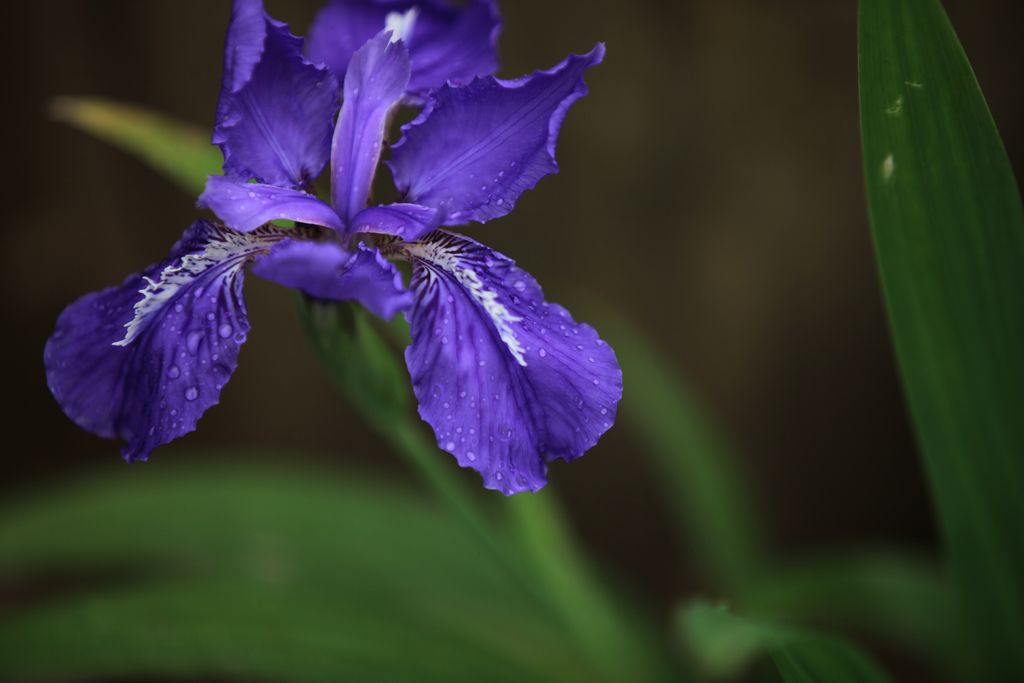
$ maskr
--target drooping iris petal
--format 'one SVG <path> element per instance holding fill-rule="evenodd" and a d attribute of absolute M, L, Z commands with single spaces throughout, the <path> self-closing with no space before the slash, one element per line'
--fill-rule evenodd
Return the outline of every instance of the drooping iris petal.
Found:
<path fill-rule="evenodd" d="M 229 179 L 222 176 L 209 176 L 205 190 L 197 202 L 199 207 L 211 209 L 227 226 L 246 233 L 271 221 L 283 219 L 331 228 L 338 231 L 343 230 L 343 223 L 332 207 L 314 196 L 303 191 Z"/>
<path fill-rule="evenodd" d="M 352 232 L 374 233 L 392 235 L 407 241 L 414 241 L 435 229 L 440 223 L 440 212 L 436 209 L 413 204 L 397 203 L 370 207 L 357 214 L 353 220 L 350 228 Z"/>
<path fill-rule="evenodd" d="M 571 460 L 586 452 L 613 423 L 622 388 L 622 375 L 612 349 L 588 325 L 576 323 L 562 306 L 546 303 L 535 280 L 506 257 L 465 237 L 437 231 L 405 247 L 414 264 L 412 287 L 416 300 L 410 316 L 412 342 L 405 355 L 422 416 L 433 427 L 440 447 L 454 455 L 461 466 L 474 468 L 483 475 L 485 486 L 508 494 L 541 488 L 546 482 L 546 463 L 555 458 Z"/>
<path fill-rule="evenodd" d="M 145 460 L 153 449 L 193 430 L 202 413 L 218 402 L 221 390 L 236 368 L 238 352 L 249 330 L 242 290 L 244 264 L 254 255 L 271 247 L 286 232 L 269 229 L 243 234 L 200 220 L 187 230 L 167 260 L 127 279 L 122 285 L 84 296 L 63 311 L 43 353 L 50 390 L 66 414 L 81 427 L 106 438 L 119 438 L 125 442 L 122 452 L 127 460 Z"/>
<path fill-rule="evenodd" d="M 484 222 L 508 214 L 521 194 L 532 187 L 545 175 L 556 172 L 555 147 L 560 126 L 569 107 L 587 92 L 583 77 L 585 71 L 603 60 L 604 47 L 600 44 L 584 56 L 573 55 L 555 68 L 513 81 L 504 81 L 490 77 L 459 87 L 445 86 L 433 93 L 426 109 L 413 121 L 403 128 L 403 137 L 393 148 L 393 158 L 388 162 L 398 187 L 408 201 L 437 208 L 445 214 L 445 224 L 453 225 L 470 221 Z"/>
<path fill-rule="evenodd" d="M 409 67 L 408 54 L 402 41 L 392 42 L 390 33 L 384 30 L 357 51 L 351 61 L 344 85 L 344 101 L 332 141 L 332 201 L 338 213 L 348 222 L 365 206 L 379 159 L 389 113 L 402 97 L 409 79 Z"/>
<path fill-rule="evenodd" d="M 378 316 L 388 319 L 411 305 L 412 297 L 403 285 L 400 273 L 391 263 L 385 260 L 378 250 L 359 244 L 355 253 L 348 252 L 335 242 L 314 242 L 289 240 L 279 244 L 254 264 L 253 272 L 262 277 L 299 290 L 310 296 L 321 299 L 358 301 Z"/>
<path fill-rule="evenodd" d="M 226 42 L 223 84 L 218 105 L 213 140 L 223 150 L 225 175 L 243 180 L 253 178 L 265 183 L 288 187 L 301 187 L 317 177 L 328 160 L 333 117 L 338 108 L 336 80 L 327 69 L 312 65 L 302 54 L 302 40 L 291 34 L 287 25 L 272 19 L 264 13 L 261 0 L 236 0 Z"/>
<path fill-rule="evenodd" d="M 408 87 L 409 92 L 421 95 L 449 81 L 466 83 L 475 76 L 490 75 L 498 68 L 496 45 L 501 25 L 496 0 L 471 0 L 458 7 L 456 3 L 433 0 L 414 2 L 406 0 L 330 0 L 319 13 L 309 31 L 308 52 L 312 61 L 326 64 L 340 80 L 344 77 L 354 53 L 368 40 L 382 30 L 397 27 L 401 21 L 412 24 L 411 29 L 403 39 L 410 51 L 412 73 Z"/>

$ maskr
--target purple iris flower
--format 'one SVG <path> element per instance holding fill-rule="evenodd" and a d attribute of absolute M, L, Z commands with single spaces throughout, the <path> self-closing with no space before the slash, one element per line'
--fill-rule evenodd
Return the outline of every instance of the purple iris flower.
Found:
<path fill-rule="evenodd" d="M 236 0 L 226 43 L 225 68 L 214 139 L 224 152 L 224 176 L 211 176 L 200 199 L 224 224 L 198 220 L 164 260 L 116 287 L 81 297 L 63 312 L 44 352 L 50 389 L 66 413 L 79 425 L 102 436 L 123 439 L 126 460 L 143 460 L 156 447 L 193 430 L 233 372 L 249 327 L 241 291 L 245 265 L 252 262 L 254 273 L 319 299 L 359 302 L 384 319 L 403 311 L 410 322 L 412 341 L 405 354 L 421 416 L 434 429 L 439 446 L 482 474 L 485 486 L 509 494 L 543 487 L 550 460 L 579 458 L 612 424 L 621 395 L 621 373 L 612 349 L 587 325 L 576 322 L 562 306 L 546 302 L 538 283 L 508 257 L 441 227 L 487 221 L 508 214 L 521 194 L 558 168 L 554 158 L 556 139 L 568 107 L 586 93 L 583 72 L 602 61 L 604 46 L 514 81 L 476 75 L 494 70 L 493 43 L 498 24 L 491 2 L 471 2 L 455 11 L 440 3 L 334 1 L 318 16 L 314 54 L 334 67 L 313 63 L 303 55 L 302 41 L 265 13 L 260 0 Z M 398 106 L 424 97 L 425 107 L 402 131 L 388 164 L 402 199 L 397 203 L 368 207 L 369 192 L 379 163 L 389 117 Z M 330 161 L 330 202 L 312 195 L 312 183 Z M 332 49 L 328 34 L 347 16 L 359 16 L 365 23 L 352 22 Z M 411 262 L 413 276 L 407 288 L 391 259 Z M 441 79 L 446 54 L 452 59 L 454 79 L 434 89 Z M 371 29 L 378 29 L 355 50 L 349 47 Z M 296 228 L 274 227 L 277 219 L 294 220 Z"/>

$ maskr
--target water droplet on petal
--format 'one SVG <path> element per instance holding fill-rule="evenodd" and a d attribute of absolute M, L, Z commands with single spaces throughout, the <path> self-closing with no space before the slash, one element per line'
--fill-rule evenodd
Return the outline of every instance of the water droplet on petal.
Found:
<path fill-rule="evenodd" d="M 177 379 L 181 374 L 179 366 L 173 365 L 168 368 L 167 372 L 167 376 L 172 379 Z"/>
<path fill-rule="evenodd" d="M 185 393 L 185 398 L 189 401 L 193 401 L 197 399 L 199 391 L 197 387 L 193 386 L 187 389 Z"/>
<path fill-rule="evenodd" d="M 230 337 L 233 333 L 233 329 L 230 324 L 224 323 L 218 329 L 218 335 L 222 338 L 226 339 Z"/>
<path fill-rule="evenodd" d="M 191 331 L 186 338 L 186 345 L 189 352 L 195 354 L 198 350 L 199 345 L 204 334 L 200 331 Z"/>
<path fill-rule="evenodd" d="M 546 357 L 547 353 L 545 349 L 544 348 L 540 348 L 538 353 L 541 358 L 542 358 Z"/>
<path fill-rule="evenodd" d="M 469 450 L 466 454 L 468 459 L 471 461 L 475 461 L 476 460 L 476 456 L 474 452 Z"/>
<path fill-rule="evenodd" d="M 446 443 L 445 448 L 446 450 L 451 451 L 455 449 L 456 445 L 454 441 L 450 441 Z"/>

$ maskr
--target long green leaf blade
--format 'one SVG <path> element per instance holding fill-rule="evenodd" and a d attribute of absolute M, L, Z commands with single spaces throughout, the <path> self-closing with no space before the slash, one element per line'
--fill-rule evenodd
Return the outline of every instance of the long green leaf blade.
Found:
<path fill-rule="evenodd" d="M 938 0 L 862 0 L 860 7 L 859 50 L 861 117 L 868 204 L 897 357 L 950 558 L 969 622 L 989 668 L 989 680 L 1024 680 L 1024 456 L 1024 213 L 1009 161 L 972 70 Z"/>
<path fill-rule="evenodd" d="M 141 107 L 97 98 L 62 97 L 54 101 L 51 109 L 54 117 L 81 129 L 139 158 L 159 172 L 173 180 L 183 189 L 192 194 L 202 192 L 207 176 L 221 173 L 221 152 L 210 143 L 209 135 L 197 128 L 171 119 Z"/>
<path fill-rule="evenodd" d="M 885 683 L 890 679 L 867 655 L 845 640 L 819 632 L 737 617 L 724 608 L 699 601 L 686 607 L 678 616 L 678 628 L 685 645 L 700 667 L 713 678 L 730 677 L 746 671 L 755 660 L 763 656 L 771 656 L 785 683 Z"/>
<path fill-rule="evenodd" d="M 786 563 L 767 572 L 745 596 L 741 604 L 746 613 L 771 619 L 828 626 L 886 641 L 943 671 L 969 672 L 970 662 L 964 647 L 965 631 L 957 607 L 953 587 L 935 562 L 900 552 L 867 550 L 824 555 Z"/>

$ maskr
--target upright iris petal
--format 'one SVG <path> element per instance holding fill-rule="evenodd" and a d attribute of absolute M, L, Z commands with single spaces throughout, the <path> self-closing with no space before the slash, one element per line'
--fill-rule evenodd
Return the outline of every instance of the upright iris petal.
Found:
<path fill-rule="evenodd" d="M 49 388 L 67 415 L 81 427 L 102 436 L 124 440 L 123 456 L 129 460 L 146 460 L 151 450 L 193 430 L 204 412 L 219 401 L 220 391 L 236 368 L 238 352 L 249 330 L 242 290 L 244 264 L 287 234 L 270 228 L 244 235 L 200 220 L 187 230 L 167 260 L 127 279 L 122 285 L 86 295 L 73 303 L 61 315 L 44 352 Z"/>
<path fill-rule="evenodd" d="M 384 30 L 356 52 L 345 77 L 343 103 L 332 142 L 332 204 L 347 223 L 365 206 L 379 160 L 388 116 L 404 94 L 409 78 L 409 60 L 407 50 L 401 41 L 391 41 L 392 33 Z"/>
<path fill-rule="evenodd" d="M 588 91 L 582 77 L 586 70 L 601 62 L 605 48 L 600 44 L 584 56 L 573 55 L 556 67 L 517 80 L 505 81 L 491 77 L 478 79 L 464 87 L 445 86 L 433 93 L 426 109 L 412 122 L 403 128 L 404 136 L 393 148 L 393 159 L 388 162 L 398 188 L 409 201 L 440 209 L 445 217 L 445 224 L 454 225 L 470 221 L 485 222 L 509 213 L 520 195 L 547 174 L 557 172 L 555 145 L 562 122 L 569 107 Z"/>
<path fill-rule="evenodd" d="M 417 242 L 404 246 L 414 265 L 412 287 L 417 300 L 410 316 L 412 343 L 405 353 L 421 415 L 433 427 L 440 447 L 453 454 L 462 466 L 476 469 L 483 475 L 485 486 L 508 494 L 539 489 L 546 483 L 546 463 L 553 459 L 571 460 L 585 453 L 612 424 L 622 392 L 622 375 L 613 352 L 588 325 L 576 323 L 563 307 L 545 302 L 537 281 L 506 257 L 468 238 L 438 231 Z"/>
<path fill-rule="evenodd" d="M 381 30 L 396 28 L 399 22 L 411 23 L 411 28 L 403 38 L 410 51 L 412 73 L 407 90 L 420 95 L 449 81 L 467 82 L 476 76 L 492 74 L 498 67 L 496 45 L 501 26 L 500 18 L 495 0 L 471 0 L 461 4 L 439 0 L 330 0 L 317 16 L 309 31 L 308 52 L 312 61 L 326 64 L 341 81 L 348 69 L 352 58 L 358 49 Z"/>
<path fill-rule="evenodd" d="M 328 160 L 333 115 L 337 110 L 337 82 L 327 69 L 313 65 L 302 56 L 302 40 L 291 34 L 286 25 L 267 16 L 260 0 L 236 0 L 226 42 L 224 72 L 213 142 L 221 147 L 225 157 L 224 170 L 228 176 L 245 180 L 253 178 L 265 183 L 286 187 L 301 187 L 319 175 Z"/>

